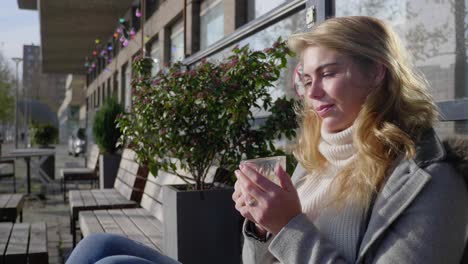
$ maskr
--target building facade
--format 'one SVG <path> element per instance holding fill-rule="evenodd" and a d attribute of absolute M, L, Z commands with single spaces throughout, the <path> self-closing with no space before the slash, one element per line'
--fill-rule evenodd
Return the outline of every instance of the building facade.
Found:
<path fill-rule="evenodd" d="M 95 113 L 109 96 L 115 96 L 130 112 L 132 97 L 131 84 L 133 59 L 143 47 L 154 62 L 153 74 L 163 67 L 181 59 L 187 65 L 195 64 L 204 58 L 215 60 L 227 56 L 235 45 L 249 45 L 254 49 L 263 49 L 270 46 L 279 37 L 287 38 L 290 34 L 306 30 L 306 13 L 318 23 L 332 16 L 367 15 L 382 19 L 394 27 L 409 51 L 414 65 L 427 77 L 429 87 L 436 101 L 445 101 L 468 97 L 467 70 L 467 0 L 440 1 L 434 0 L 248 0 L 144 0 L 145 6 L 141 6 L 142 0 L 100 1 L 83 0 L 75 4 L 80 9 L 73 9 L 72 1 L 66 1 L 61 8 L 62 12 L 49 12 L 55 14 L 54 19 L 41 15 L 41 26 L 48 25 L 48 31 L 43 33 L 42 39 L 46 41 L 45 53 L 48 57 L 45 67 L 50 70 L 61 71 L 65 69 L 86 73 L 86 89 L 85 102 L 80 109 L 80 115 L 86 113 L 87 127 L 90 132 Z M 287 70 L 283 72 L 283 76 L 271 92 L 273 97 L 294 96 L 292 76 L 298 60 L 290 59 Z M 81 62 L 77 55 L 58 50 L 68 42 L 55 41 L 59 35 L 68 38 L 76 38 L 85 32 L 88 45 L 80 48 Z M 444 122 L 439 128 L 440 133 L 445 135 L 457 133 L 468 134 L 467 121 Z M 58 8 L 58 3 L 53 5 L 47 1 L 19 0 L 20 7 L 44 10 Z M 60 30 L 51 22 L 61 20 L 65 27 L 68 20 L 74 23 L 75 27 L 68 26 L 68 31 Z M 75 63 L 74 67 L 52 61 L 61 54 L 60 62 L 68 60 Z M 127 41 L 122 41 L 122 24 L 128 31 L 125 37 Z M 96 57 L 95 63 L 87 65 L 87 59 Z M 88 20 L 79 20 L 82 24 L 74 22 L 85 15 Z M 83 66 L 78 69 L 75 61 L 80 61 Z M 53 47 L 56 52 L 52 57 L 52 51 L 46 47 Z M 107 14 L 99 17 L 99 12 Z M 77 40 L 75 46 L 82 45 Z M 90 32 L 97 31 L 93 37 Z"/>
<path fill-rule="evenodd" d="M 465 0 L 456 0 L 451 2 L 418 0 L 414 1 L 392 0 L 388 1 L 362 0 L 311 1 L 263 0 L 207 0 L 199 1 L 168 0 L 164 1 L 147 1 L 146 20 L 143 33 L 147 42 L 145 46 L 148 55 L 154 59 L 153 74 L 164 66 L 181 59 L 186 64 L 198 63 L 202 58 L 215 59 L 227 56 L 234 45 L 248 45 L 255 49 L 263 49 L 269 46 L 280 36 L 284 38 L 293 33 L 305 30 L 306 6 L 314 6 L 318 21 L 328 16 L 368 15 L 383 19 L 395 28 L 409 51 L 414 64 L 428 79 L 429 87 L 436 101 L 443 101 L 468 97 L 466 42 L 467 17 Z M 124 17 L 137 32 L 134 39 L 126 47 L 114 41 L 114 57 L 110 63 L 98 66 L 88 73 L 87 82 L 87 112 L 91 121 L 94 111 L 100 107 L 107 96 L 116 96 L 127 109 L 131 109 L 131 62 L 141 48 L 141 33 L 139 21 L 135 16 L 135 10 L 140 9 L 140 1 L 135 1 L 129 8 Z M 292 59 L 284 76 L 272 92 L 278 97 L 283 95 L 294 96 L 291 76 L 297 61 Z M 467 133 L 466 122 L 442 123 L 439 128 L 441 134 Z"/>

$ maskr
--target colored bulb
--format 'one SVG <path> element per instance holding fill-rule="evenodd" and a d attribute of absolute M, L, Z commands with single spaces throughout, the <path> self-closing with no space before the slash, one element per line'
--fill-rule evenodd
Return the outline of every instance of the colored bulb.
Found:
<path fill-rule="evenodd" d="M 135 14 L 136 17 L 140 18 L 142 15 L 142 14 L 139 8 L 137 8 Z"/>
<path fill-rule="evenodd" d="M 125 21 L 125 19 L 124 18 L 120 18 L 119 21 L 120 23 L 124 23 Z"/>

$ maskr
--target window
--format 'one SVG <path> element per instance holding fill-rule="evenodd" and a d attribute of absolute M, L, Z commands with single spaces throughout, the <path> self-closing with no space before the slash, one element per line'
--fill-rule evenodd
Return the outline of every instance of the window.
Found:
<path fill-rule="evenodd" d="M 301 11 L 278 22 L 238 42 L 238 46 L 242 47 L 248 44 L 252 50 L 262 50 L 273 45 L 273 43 L 281 36 L 284 40 L 290 35 L 305 26 L 305 10 L 301 10 Z M 270 90 L 273 100 L 285 96 L 289 98 L 296 97 L 292 79 L 295 68 L 298 62 L 296 58 L 290 58 L 287 64 L 287 68 L 283 70 L 279 79 L 274 83 L 274 87 L 271 87 Z M 231 53 L 232 47 L 227 47 L 226 49 L 209 57 L 210 60 L 219 60 L 232 54 Z M 263 112 L 254 113 L 256 117 L 261 118 L 269 115 L 269 113 Z"/>
<path fill-rule="evenodd" d="M 108 95 L 107 93 L 106 95 L 106 83 L 104 83 L 106 82 L 102 83 L 102 87 L 101 90 L 102 94 L 102 98 L 101 105 L 103 104 Z"/>
<path fill-rule="evenodd" d="M 200 49 L 202 50 L 209 46 L 220 39 L 224 37 L 224 2 L 221 0 L 206 0 L 201 3 L 200 14 Z"/>
<path fill-rule="evenodd" d="M 467 48 L 468 30 L 468 12 L 467 14 L 468 1 L 464 0 L 445 1 L 407 0 L 403 1 L 397 0 L 380 1 L 364 0 L 336 0 L 335 16 L 364 15 L 376 17 L 385 21 L 394 28 L 402 40 L 403 45 L 408 49 L 411 61 L 425 76 L 429 84 L 429 89 L 436 102 L 468 97 L 468 79 L 466 75 L 468 68 L 468 52 Z M 437 127 L 437 132 L 444 137 L 451 134 L 468 134 L 468 122 L 464 121 L 444 122 Z"/>
<path fill-rule="evenodd" d="M 248 21 L 251 21 L 265 14 L 284 3 L 285 3 L 289 0 L 248 0 L 247 3 Z"/>
<path fill-rule="evenodd" d="M 97 91 L 97 107 L 99 108 L 101 105 L 101 86 L 98 86 Z"/>
<path fill-rule="evenodd" d="M 111 83 L 111 78 L 110 76 L 107 80 L 107 96 L 109 97 L 113 97 L 114 95 L 112 94 Z"/>
<path fill-rule="evenodd" d="M 126 73 L 127 64 L 126 64 L 122 66 L 121 74 L 120 91 L 120 98 L 119 103 L 124 104 L 125 100 L 125 88 L 126 78 L 125 71 Z"/>
<path fill-rule="evenodd" d="M 181 20 L 172 26 L 170 30 L 170 60 L 171 64 L 177 61 L 184 59 L 184 30 L 183 21 Z"/>
<path fill-rule="evenodd" d="M 129 67 L 127 66 L 125 70 L 125 79 L 124 86 L 125 98 L 124 105 L 125 109 L 130 109 L 131 107 L 131 99 L 132 101 L 131 94 L 132 96 L 131 91 L 131 67 Z"/>
<path fill-rule="evenodd" d="M 118 71 L 116 71 L 113 76 L 113 92 L 112 92 L 114 97 L 115 97 L 116 100 L 118 100 Z"/>
<path fill-rule="evenodd" d="M 160 46 L 161 48 L 160 42 L 157 38 L 152 44 L 151 46 L 150 55 L 153 60 L 153 63 L 151 72 L 152 76 L 155 76 L 159 71 L 161 67 L 162 62 L 161 57 L 161 51 Z"/>
<path fill-rule="evenodd" d="M 146 20 L 148 20 L 157 9 L 158 9 L 160 0 L 147 0 L 146 3 Z"/>

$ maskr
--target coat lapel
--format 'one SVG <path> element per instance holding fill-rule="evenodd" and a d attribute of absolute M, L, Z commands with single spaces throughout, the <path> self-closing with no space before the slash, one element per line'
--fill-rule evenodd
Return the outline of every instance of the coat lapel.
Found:
<path fill-rule="evenodd" d="M 430 176 L 419 168 L 414 161 L 409 161 L 405 160 L 396 167 L 382 190 L 377 197 L 371 215 L 369 222 L 360 247 L 357 263 L 360 263 L 368 250 L 383 234 L 388 227 L 395 221 L 417 196 L 430 179 Z"/>

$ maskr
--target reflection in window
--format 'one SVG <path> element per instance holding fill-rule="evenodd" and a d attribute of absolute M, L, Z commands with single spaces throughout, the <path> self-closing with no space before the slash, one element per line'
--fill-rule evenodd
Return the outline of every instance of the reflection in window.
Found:
<path fill-rule="evenodd" d="M 466 70 L 467 66 L 466 55 L 466 40 L 467 34 L 466 30 L 467 14 L 463 12 L 456 12 L 456 10 L 465 10 L 466 6 L 463 0 L 448 1 L 426 0 L 403 1 L 397 0 L 386 1 L 380 0 L 354 0 L 350 1 L 338 0 L 336 4 L 336 16 L 357 15 L 367 15 L 376 17 L 384 20 L 393 26 L 401 37 L 404 44 L 409 51 L 415 64 L 425 75 L 429 81 L 432 93 L 436 100 L 452 99 L 456 97 L 468 96 L 466 82 L 460 75 L 459 80 L 454 79 L 456 67 L 461 67 Z M 463 57 L 464 64 L 456 65 L 456 61 Z M 464 41 L 456 41 L 462 37 Z"/>
<path fill-rule="evenodd" d="M 152 43 L 151 48 L 150 55 L 153 60 L 151 72 L 151 75 L 154 76 L 159 72 L 161 65 L 162 61 L 161 58 L 160 41 L 157 39 Z"/>
<path fill-rule="evenodd" d="M 283 39 L 287 39 L 288 36 L 303 29 L 305 24 L 305 11 L 303 10 L 285 19 L 278 22 L 267 28 L 262 30 L 259 32 L 240 41 L 238 44 L 241 47 L 249 44 L 250 48 L 254 50 L 262 50 L 272 46 L 275 41 L 281 36 Z M 270 88 L 270 92 L 273 100 L 285 96 L 289 98 L 295 98 L 296 94 L 294 90 L 292 78 L 296 66 L 298 61 L 295 57 L 288 60 L 287 69 L 283 70 L 279 79 L 276 83 L 274 87 Z M 231 50 L 234 47 L 229 47 L 219 53 L 215 54 L 210 57 L 210 60 L 219 60 L 232 54 Z M 263 117 L 268 115 L 268 113 L 263 112 L 254 113 L 258 117 Z"/>
<path fill-rule="evenodd" d="M 247 6 L 248 14 L 248 21 L 251 21 L 263 15 L 284 3 L 285 3 L 289 0 L 248 0 L 247 2 L 248 8 Z"/>
<path fill-rule="evenodd" d="M 126 73 L 126 69 L 128 68 L 128 64 L 126 64 L 122 66 L 121 73 L 120 92 L 120 98 L 119 103 L 124 104 L 125 104 L 126 100 L 125 95 L 126 94 L 125 92 L 126 88 L 125 87 L 127 82 Z"/>
<path fill-rule="evenodd" d="M 429 81 L 429 88 L 436 101 L 449 100 L 457 98 L 468 97 L 468 85 L 466 73 L 468 71 L 467 50 L 468 27 L 467 0 L 440 1 L 436 0 L 415 0 L 411 1 L 389 0 L 336 0 L 336 16 L 359 15 L 366 15 L 376 17 L 384 20 L 393 26 L 402 39 L 403 43 L 409 51 L 413 62 Z M 459 132 L 461 125 L 450 124 Z M 468 131 L 467 125 L 464 134 Z"/>
<path fill-rule="evenodd" d="M 173 63 L 180 60 L 184 59 L 184 30 L 183 23 L 184 22 L 180 21 L 171 27 L 170 44 L 170 62 Z"/>
<path fill-rule="evenodd" d="M 131 75 L 131 67 L 127 66 L 125 70 L 125 84 L 124 88 L 125 94 L 125 98 L 124 105 L 125 109 L 130 110 L 131 108 L 131 101 L 132 97 L 131 90 L 131 80 L 132 76 Z"/>
<path fill-rule="evenodd" d="M 223 37 L 224 35 L 224 4 L 222 0 L 206 0 L 201 3 L 200 20 L 200 49 L 203 50 L 207 47 Z"/>

